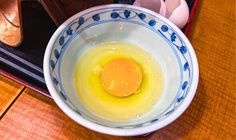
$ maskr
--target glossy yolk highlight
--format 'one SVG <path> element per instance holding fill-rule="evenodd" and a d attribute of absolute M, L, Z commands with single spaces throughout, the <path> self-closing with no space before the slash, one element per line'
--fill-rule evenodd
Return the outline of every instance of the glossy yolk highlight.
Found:
<path fill-rule="evenodd" d="M 101 78 L 102 84 L 105 90 L 112 95 L 118 97 L 125 97 L 130 95 L 136 92 L 139 88 L 141 84 L 142 80 L 142 74 L 141 70 L 137 64 L 133 61 L 125 58 L 119 58 L 121 59 L 116 59 L 109 62 L 105 65 L 101 75 Z"/>

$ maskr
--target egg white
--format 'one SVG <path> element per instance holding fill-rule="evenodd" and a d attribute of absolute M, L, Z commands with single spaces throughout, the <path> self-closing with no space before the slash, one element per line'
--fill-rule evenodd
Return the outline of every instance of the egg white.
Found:
<path fill-rule="evenodd" d="M 132 120 L 140 117 L 149 111 L 156 103 L 162 94 L 164 84 L 163 80 L 163 75 L 161 69 L 159 65 L 153 58 L 149 53 L 138 47 L 134 45 L 129 43 L 119 42 L 114 41 L 100 44 L 85 51 L 78 59 L 74 72 L 74 85 L 79 99 L 84 106 L 91 112 L 98 116 L 111 121 L 118 121 L 116 122 Z M 113 96 L 106 92 L 103 87 L 100 78 L 103 66 L 112 60 L 116 59 L 119 58 L 127 58 L 132 60 L 136 62 L 140 67 L 142 71 L 143 77 L 142 83 L 140 87 L 136 93 L 130 96 L 122 98 Z"/>

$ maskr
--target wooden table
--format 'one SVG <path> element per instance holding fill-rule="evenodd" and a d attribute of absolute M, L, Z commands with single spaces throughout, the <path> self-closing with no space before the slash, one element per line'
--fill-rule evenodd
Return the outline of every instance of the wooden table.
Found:
<path fill-rule="evenodd" d="M 58 140 L 71 139 L 118 139 L 148 139 L 152 140 L 159 139 L 223 139 L 236 139 L 236 53 L 236 31 L 235 21 L 236 11 L 235 7 L 236 5 L 235 0 L 200 0 L 199 6 L 189 36 L 198 58 L 200 69 L 200 79 L 196 95 L 188 109 L 184 112 L 182 116 L 166 127 L 145 138 L 123 137 L 115 137 L 97 133 L 87 129 L 77 124 L 65 115 L 56 105 L 53 100 L 43 96 L 15 82 L 1 76 L 0 77 L 0 140 L 18 139 L 54 139 Z"/>

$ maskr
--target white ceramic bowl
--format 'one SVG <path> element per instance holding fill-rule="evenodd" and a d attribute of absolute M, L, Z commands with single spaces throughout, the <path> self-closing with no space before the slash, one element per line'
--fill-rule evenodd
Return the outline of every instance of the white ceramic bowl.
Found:
<path fill-rule="evenodd" d="M 189 105 L 193 98 L 197 87 L 199 74 L 198 69 L 198 63 L 193 48 L 184 34 L 173 24 L 163 17 L 149 10 L 138 7 L 126 5 L 115 5 L 113 4 L 100 6 L 88 9 L 75 15 L 62 24 L 56 31 L 51 38 L 46 49 L 44 60 L 44 74 L 47 86 L 51 95 L 59 107 L 71 118 L 80 124 L 95 131 L 112 135 L 130 136 L 146 134 L 159 129 L 169 124 L 182 114 Z M 87 110 L 80 102 L 79 98 L 76 97 L 75 90 L 73 86 L 73 72 L 77 58 L 87 49 L 103 42 L 114 41 L 114 40 L 136 44 L 151 54 L 160 65 L 164 75 L 164 88 L 162 96 L 150 112 L 137 120 L 124 123 L 113 122 L 97 117 Z"/>

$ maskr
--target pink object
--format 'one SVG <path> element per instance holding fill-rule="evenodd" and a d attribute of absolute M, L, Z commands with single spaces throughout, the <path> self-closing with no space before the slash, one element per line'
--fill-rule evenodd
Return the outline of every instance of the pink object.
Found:
<path fill-rule="evenodd" d="M 187 4 L 185 0 L 165 0 L 165 2 L 162 0 L 135 0 L 134 5 L 146 8 L 151 10 L 155 12 L 160 14 L 161 15 L 166 17 L 167 18 L 180 28 L 183 28 L 186 24 L 188 22 L 189 14 L 189 9 Z"/>
<path fill-rule="evenodd" d="M 183 28 L 186 24 L 188 22 L 189 14 L 189 9 L 187 4 L 185 0 L 167 0 L 165 1 L 167 13 L 167 18 L 180 28 Z"/>
<path fill-rule="evenodd" d="M 134 5 L 141 7 L 143 7 L 151 10 L 162 15 L 163 16 L 167 15 L 166 14 L 166 8 L 165 4 L 163 0 L 135 0 Z"/>

